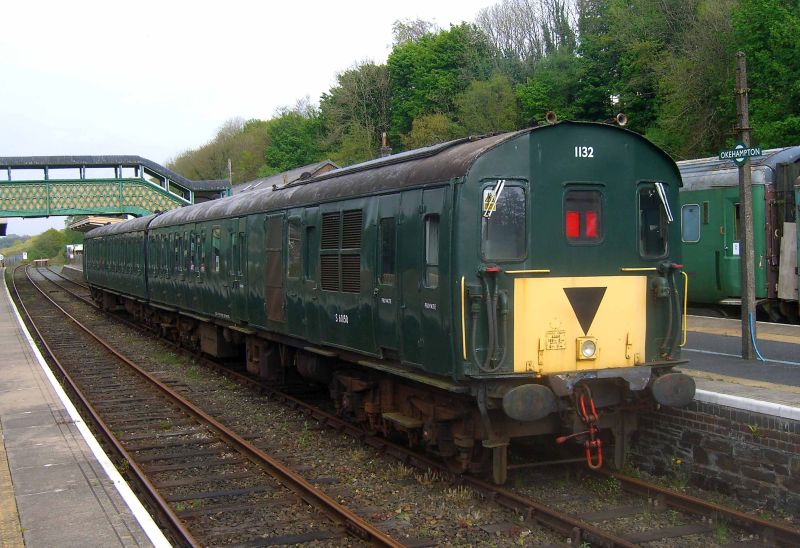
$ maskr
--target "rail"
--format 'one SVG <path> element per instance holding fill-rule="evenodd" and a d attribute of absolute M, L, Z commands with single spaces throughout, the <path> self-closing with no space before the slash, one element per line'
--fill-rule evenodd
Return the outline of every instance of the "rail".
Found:
<path fill-rule="evenodd" d="M 198 407 L 113 348 L 57 303 L 39 287 L 26 272 L 29 280 L 42 296 L 65 315 L 68 319 L 133 370 L 141 377 L 156 387 L 171 400 L 179 404 L 182 409 L 200 421 L 208 425 L 243 454 L 269 471 L 282 483 L 287 486 L 309 504 L 324 511 L 343 524 L 347 530 L 362 539 L 381 546 L 398 547 L 402 545 L 356 514 L 315 487 L 303 477 L 244 439 L 235 432 L 206 413 Z M 160 495 L 141 470 L 130 460 L 132 469 L 141 483 L 147 487 L 148 495 L 158 502 L 159 510 L 168 520 L 187 540 L 190 545 L 195 546 L 197 542 L 178 517 Z M 59 363 L 58 367 L 64 376 L 75 389 L 77 394 L 87 409 L 91 409 L 91 416 L 99 425 L 103 425 L 102 420 L 74 383 L 64 367 Z M 104 435 L 114 442 L 114 447 L 128 460 L 130 456 L 107 427 L 102 426 Z M 44 340 L 40 331 L 34 326 L 38 336 Z M 29 320 L 33 323 L 27 310 L 23 307 Z M 48 353 L 55 355 L 47 345 Z M 15 292 L 20 297 L 14 284 Z"/>

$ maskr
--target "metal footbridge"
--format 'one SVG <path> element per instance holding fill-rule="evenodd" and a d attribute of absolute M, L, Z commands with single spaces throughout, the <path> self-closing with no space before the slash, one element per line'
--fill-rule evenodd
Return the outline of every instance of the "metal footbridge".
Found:
<path fill-rule="evenodd" d="M 138 156 L 32 156 L 28 157 L 0 157 L 0 217 L 36 217 L 82 215 L 126 215 L 142 216 L 161 211 L 165 211 L 229 195 L 232 187 L 228 180 L 202 181 L 190 180 L 154 162 Z"/>

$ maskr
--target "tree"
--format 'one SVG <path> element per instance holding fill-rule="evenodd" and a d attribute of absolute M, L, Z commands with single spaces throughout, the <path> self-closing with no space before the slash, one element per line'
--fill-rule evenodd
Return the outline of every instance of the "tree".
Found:
<path fill-rule="evenodd" d="M 662 99 L 658 92 L 659 81 L 663 74 L 667 58 L 673 55 L 680 34 L 687 26 L 695 7 L 696 0 L 667 1 L 653 0 L 609 0 L 600 3 L 602 12 L 608 16 L 608 25 L 604 29 L 603 41 L 615 59 L 617 81 L 612 89 L 618 101 L 617 108 L 628 115 L 631 129 L 644 134 L 656 122 Z"/>
<path fill-rule="evenodd" d="M 481 10 L 476 17 L 476 24 L 486 35 L 495 48 L 505 57 L 515 59 L 530 67 L 546 55 L 561 49 L 574 50 L 576 43 L 575 20 L 576 9 L 574 0 L 502 0 L 497 3 Z"/>
<path fill-rule="evenodd" d="M 407 149 L 411 149 L 433 145 L 451 140 L 464 133 L 457 125 L 445 115 L 440 113 L 423 115 L 413 121 L 411 131 L 402 137 L 403 144 Z"/>
<path fill-rule="evenodd" d="M 493 132 L 514 130 L 517 126 L 518 116 L 516 99 L 511 82 L 505 75 L 495 74 L 490 80 L 478 80 L 471 82 L 465 91 L 456 97 L 457 117 L 461 125 L 468 134 L 483 134 Z"/>
<path fill-rule="evenodd" d="M 731 37 L 730 12 L 736 0 L 582 0 L 579 6 L 579 32 L 580 82 L 576 96 L 579 112 L 584 118 L 596 120 L 607 119 L 620 110 L 628 115 L 631 129 L 643 133 L 677 157 L 695 156 L 716 150 L 730 128 L 729 102 L 724 98 L 732 64 L 724 61 L 730 57 Z"/>
<path fill-rule="evenodd" d="M 611 29 L 611 22 L 608 12 L 609 4 L 608 0 L 581 0 L 579 4 L 578 27 L 580 41 L 577 49 L 578 59 L 578 81 L 575 93 L 575 99 L 577 110 L 576 115 L 581 119 L 594 121 L 605 120 L 615 114 L 616 106 L 614 99 L 619 99 L 620 91 L 619 61 L 620 46 Z"/>
<path fill-rule="evenodd" d="M 647 135 L 677 158 L 690 158 L 714 154 L 723 147 L 730 136 L 735 116 L 733 85 L 735 57 L 731 16 L 738 4 L 737 0 L 704 0 L 697 4 L 697 10 L 683 31 L 677 36 L 672 55 L 665 56 L 659 75 L 658 90 L 661 101 L 655 126 L 648 131 Z"/>
<path fill-rule="evenodd" d="M 417 42 L 425 35 L 434 33 L 439 31 L 438 26 L 434 23 L 419 19 L 412 20 L 408 19 L 396 20 L 392 23 L 393 46 L 397 46 L 409 42 Z"/>
<path fill-rule="evenodd" d="M 307 99 L 302 101 L 293 109 L 284 108 L 279 110 L 276 117 L 268 121 L 266 130 L 268 141 L 264 154 L 265 164 L 261 171 L 262 176 L 280 172 L 316 162 L 322 159 L 322 154 L 320 146 L 321 127 L 319 113 Z"/>
<path fill-rule="evenodd" d="M 391 109 L 391 125 L 393 137 L 408 132 L 414 119 L 427 114 L 441 113 L 448 116 L 455 112 L 454 98 L 467 87 L 472 80 L 486 79 L 491 72 L 493 51 L 485 35 L 473 25 L 464 23 L 436 34 L 426 34 L 415 42 L 406 42 L 395 46 L 389 56 L 387 63 L 392 88 Z"/>
<path fill-rule="evenodd" d="M 320 112 L 325 136 L 323 146 L 332 152 L 332 159 L 342 165 L 370 159 L 376 156 L 381 142 L 381 133 L 389 131 L 389 114 L 391 91 L 388 71 L 386 66 L 364 61 L 337 75 L 337 84 L 321 97 Z"/>
<path fill-rule="evenodd" d="M 745 52 L 747 57 L 748 84 L 750 88 L 750 120 L 753 131 L 754 142 L 766 147 L 786 146 L 800 142 L 800 31 L 800 0 L 742 0 L 733 16 L 737 48 Z"/>
<path fill-rule="evenodd" d="M 521 114 L 526 121 L 530 123 L 534 121 L 541 122 L 548 111 L 554 111 L 559 119 L 579 119 L 579 110 L 576 101 L 579 82 L 579 61 L 570 51 L 560 50 L 541 59 L 537 64 L 532 75 L 525 83 L 518 86 L 516 91 L 521 107 Z"/>
<path fill-rule="evenodd" d="M 227 121 L 222 125 L 213 139 L 198 149 L 185 151 L 167 163 L 167 167 L 190 179 L 201 180 L 227 179 L 229 175 L 228 168 L 228 160 L 231 160 L 234 183 L 251 180 L 256 177 L 264 162 L 263 157 L 267 141 L 266 122 L 259 120 L 246 121 L 241 118 L 234 118 Z"/>
<path fill-rule="evenodd" d="M 342 136 L 335 149 L 331 150 L 329 156 L 335 163 L 341 166 L 345 166 L 365 161 L 376 157 L 378 151 L 376 147 L 373 133 L 355 123 L 348 128 L 346 133 Z"/>

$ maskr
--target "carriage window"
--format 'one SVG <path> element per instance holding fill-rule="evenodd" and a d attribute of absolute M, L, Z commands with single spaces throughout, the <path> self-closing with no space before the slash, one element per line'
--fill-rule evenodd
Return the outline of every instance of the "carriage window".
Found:
<path fill-rule="evenodd" d="M 395 219 L 393 218 L 382 218 L 380 221 L 380 261 L 379 282 L 384 285 L 394 285 L 395 273 L 395 256 L 396 252 Z"/>
<path fill-rule="evenodd" d="M 732 205 L 734 209 L 733 214 L 734 218 L 733 227 L 733 241 L 740 241 L 740 220 L 741 210 L 739 202 Z"/>
<path fill-rule="evenodd" d="M 197 242 L 196 240 L 198 271 L 198 277 L 201 273 L 205 273 L 206 265 L 206 245 L 205 247 L 206 239 L 205 232 L 204 230 L 199 234 L 197 236 Z"/>
<path fill-rule="evenodd" d="M 153 276 L 157 276 L 158 272 L 155 266 L 157 263 L 158 256 L 157 241 L 157 237 L 150 235 L 148 238 L 148 274 Z"/>
<path fill-rule="evenodd" d="M 238 239 L 238 232 L 230 232 L 230 243 L 229 250 L 230 254 L 229 269 L 229 275 L 233 276 L 237 274 L 236 266 L 238 263 L 237 256 L 239 248 Z"/>
<path fill-rule="evenodd" d="M 682 241 L 691 243 L 700 241 L 700 208 L 698 204 L 687 204 L 682 207 L 682 217 L 681 221 L 682 231 Z"/>
<path fill-rule="evenodd" d="M 316 241 L 316 226 L 306 226 L 306 236 L 304 250 L 305 250 L 304 265 L 304 276 L 305 280 L 313 280 L 316 275 L 314 267 L 316 263 L 314 256 L 314 250 L 311 243 Z"/>
<path fill-rule="evenodd" d="M 165 276 L 170 277 L 174 263 L 170 262 L 170 254 L 174 245 L 174 235 L 172 234 L 167 235 L 169 236 L 165 236 L 165 242 L 167 246 L 165 250 Z"/>
<path fill-rule="evenodd" d="M 220 257 L 221 235 L 221 228 L 217 226 L 212 228 L 212 268 L 213 272 L 217 273 L 221 271 L 220 264 L 221 260 Z"/>
<path fill-rule="evenodd" d="M 164 239 L 162 235 L 154 236 L 153 242 L 156 247 L 156 251 L 154 257 L 155 262 L 151 266 L 155 276 L 163 276 L 163 272 L 165 257 Z"/>
<path fill-rule="evenodd" d="M 571 190 L 566 193 L 564 205 L 565 223 L 565 233 L 568 241 L 572 243 L 596 243 L 603 239 L 602 193 L 596 190 Z"/>
<path fill-rule="evenodd" d="M 288 246 L 288 263 L 287 276 L 290 278 L 299 278 L 301 271 L 301 258 L 302 254 L 301 241 L 301 228 L 298 222 L 289 222 L 287 234 Z"/>
<path fill-rule="evenodd" d="M 196 235 L 192 232 L 189 236 L 188 243 L 189 241 L 188 257 L 188 261 L 189 265 L 187 270 L 192 273 L 194 273 L 196 269 Z"/>
<path fill-rule="evenodd" d="M 639 248 L 641 256 L 652 258 L 665 256 L 667 247 L 667 218 L 663 203 L 654 184 L 646 184 L 639 188 Z"/>
<path fill-rule="evenodd" d="M 482 256 L 485 261 L 511 261 L 524 259 L 526 255 L 526 198 L 524 188 L 517 186 L 497 185 L 493 187 L 485 188 L 483 192 L 483 215 L 481 221 Z"/>
<path fill-rule="evenodd" d="M 194 236 L 184 231 L 181 246 L 181 250 L 183 255 L 184 267 L 185 272 L 193 272 L 194 268 L 192 261 L 192 256 L 190 252 L 191 242 Z"/>
<path fill-rule="evenodd" d="M 174 256 L 173 265 L 176 273 L 182 272 L 181 263 L 181 239 L 179 235 L 174 235 Z"/>
<path fill-rule="evenodd" d="M 425 286 L 429 288 L 434 288 L 438 287 L 439 275 L 439 215 L 430 215 L 425 218 Z"/>

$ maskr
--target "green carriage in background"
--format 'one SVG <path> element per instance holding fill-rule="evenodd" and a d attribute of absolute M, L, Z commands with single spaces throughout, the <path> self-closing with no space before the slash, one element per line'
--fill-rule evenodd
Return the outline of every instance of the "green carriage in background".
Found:
<path fill-rule="evenodd" d="M 714 158 L 678 162 L 684 185 L 680 193 L 683 258 L 690 281 L 688 296 L 691 303 L 715 305 L 741 305 L 741 290 L 738 167 L 731 161 Z M 794 185 L 800 173 L 800 146 L 765 150 L 762 157 L 750 158 L 752 172 L 753 214 L 755 273 L 755 295 L 758 307 L 771 319 L 798 321 L 798 280 L 796 190 Z"/>

